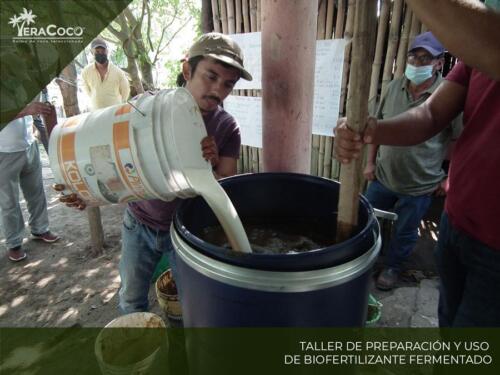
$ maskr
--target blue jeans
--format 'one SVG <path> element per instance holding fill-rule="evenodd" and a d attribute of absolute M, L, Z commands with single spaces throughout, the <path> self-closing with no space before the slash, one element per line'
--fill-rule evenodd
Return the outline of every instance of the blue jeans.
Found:
<path fill-rule="evenodd" d="M 474 326 L 491 327 L 500 327 L 500 251 L 493 249 L 470 237 L 463 232 L 455 228 L 449 221 L 447 214 L 442 213 L 438 243 L 436 250 L 436 259 L 441 280 L 438 313 L 440 327 L 470 327 Z"/>
<path fill-rule="evenodd" d="M 399 216 L 394 225 L 393 233 L 390 241 L 388 253 L 385 258 L 385 266 L 400 270 L 403 262 L 408 258 L 412 251 L 418 238 L 418 228 L 421 221 L 430 205 L 432 198 L 430 193 L 418 196 L 413 196 L 394 192 L 388 189 L 376 180 L 371 182 L 365 195 L 374 208 L 393 211 Z"/>
<path fill-rule="evenodd" d="M 148 310 L 148 294 L 154 270 L 161 258 L 163 253 L 167 254 L 170 266 L 175 274 L 175 255 L 169 232 L 165 231 L 156 230 L 145 225 L 139 222 L 128 209 L 125 211 L 122 228 L 122 251 L 119 266 L 121 281 L 121 285 L 119 293 L 119 304 L 120 310 L 124 313 L 140 312 Z"/>
<path fill-rule="evenodd" d="M 6 245 L 8 249 L 14 248 L 21 245 L 23 240 L 25 226 L 20 203 L 19 187 L 22 190 L 29 214 L 29 224 L 32 234 L 43 234 L 49 230 L 49 223 L 46 200 L 42 176 L 42 165 L 40 159 L 38 146 L 37 142 L 33 142 L 25 151 L 6 153 L 0 153 L 0 169 L 1 173 L 0 182 L 0 219 L 6 240 Z"/>

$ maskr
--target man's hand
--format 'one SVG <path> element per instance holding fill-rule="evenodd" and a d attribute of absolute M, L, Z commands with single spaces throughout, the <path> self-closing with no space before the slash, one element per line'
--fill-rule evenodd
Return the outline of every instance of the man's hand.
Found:
<path fill-rule="evenodd" d="M 68 195 L 64 195 L 62 192 L 66 189 L 65 185 L 61 184 L 55 184 L 54 186 L 53 184 L 53 189 L 59 192 L 59 200 L 60 202 L 65 204 L 66 206 L 76 208 L 80 210 L 84 210 L 86 208 L 86 204 L 78 195 L 73 193 Z"/>
<path fill-rule="evenodd" d="M 212 166 L 215 167 L 218 165 L 219 161 L 218 149 L 215 140 L 216 139 L 212 136 L 208 136 L 204 138 L 203 138 L 201 142 L 199 143 L 201 143 L 203 158 L 211 163 Z"/>
<path fill-rule="evenodd" d="M 367 125 L 363 134 L 363 138 L 357 133 L 349 129 L 346 118 L 340 118 L 337 123 L 337 126 L 334 132 L 334 153 L 337 160 L 344 164 L 348 164 L 351 160 L 356 159 L 360 156 L 363 144 L 369 144 L 373 143 L 373 138 L 377 120 L 370 116 L 367 120 Z"/>
<path fill-rule="evenodd" d="M 365 179 L 371 181 L 375 180 L 375 172 L 376 166 L 374 163 L 368 162 L 366 165 L 364 170 L 363 173 Z"/>
<path fill-rule="evenodd" d="M 445 178 L 437 187 L 435 191 L 434 190 L 434 195 L 438 197 L 445 196 L 446 196 L 448 189 L 448 178 Z"/>
<path fill-rule="evenodd" d="M 48 115 L 52 112 L 52 108 L 51 104 L 47 103 L 35 102 L 33 102 L 28 105 L 19 113 L 17 117 L 19 118 L 30 115 Z"/>

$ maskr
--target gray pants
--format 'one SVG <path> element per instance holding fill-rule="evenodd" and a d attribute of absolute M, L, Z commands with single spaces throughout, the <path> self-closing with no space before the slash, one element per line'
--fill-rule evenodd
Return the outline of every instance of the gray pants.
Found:
<path fill-rule="evenodd" d="M 19 185 L 21 188 L 26 201 L 30 217 L 29 222 L 32 233 L 39 234 L 47 232 L 49 227 L 46 198 L 45 196 L 42 177 L 42 169 L 38 147 L 38 143 L 34 142 L 26 151 L 7 153 L 0 153 L 0 211 L 1 222 L 6 241 L 7 248 L 13 248 L 21 245 L 24 233 L 24 221 L 19 201 Z"/>

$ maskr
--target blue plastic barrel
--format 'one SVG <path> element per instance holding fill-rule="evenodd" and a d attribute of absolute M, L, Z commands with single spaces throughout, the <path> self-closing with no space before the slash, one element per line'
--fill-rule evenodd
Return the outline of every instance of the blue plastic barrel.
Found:
<path fill-rule="evenodd" d="M 327 247 L 302 253 L 284 254 L 241 254 L 207 243 L 201 239 L 204 228 L 217 225 L 217 220 L 211 210 L 201 197 L 185 200 L 178 206 L 171 232 L 176 254 L 178 284 L 182 286 L 181 300 L 185 327 L 320 327 L 363 326 L 366 318 L 369 282 L 371 269 L 380 249 L 380 238 L 377 220 L 374 216 L 372 207 L 364 197 L 360 196 L 359 223 L 352 237 L 347 241 Z M 318 224 L 318 229 L 335 231 L 339 190 L 339 183 L 327 179 L 306 175 L 287 173 L 262 173 L 236 176 L 222 180 L 221 184 L 231 199 L 243 223 L 258 221 L 264 225 L 268 224 L 309 220 Z"/>

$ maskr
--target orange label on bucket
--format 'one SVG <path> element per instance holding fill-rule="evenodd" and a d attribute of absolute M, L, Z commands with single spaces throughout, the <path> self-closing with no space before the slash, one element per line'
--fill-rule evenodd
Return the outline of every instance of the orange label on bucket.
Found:
<path fill-rule="evenodd" d="M 143 199 L 147 199 L 148 195 L 136 168 L 136 164 L 133 158 L 130 145 L 129 134 L 129 122 L 127 121 L 114 123 L 113 128 L 113 140 L 116 159 L 122 177 L 133 194 L 138 198 Z"/>
<path fill-rule="evenodd" d="M 62 133 L 58 141 L 59 153 L 59 164 L 61 168 L 62 175 L 65 181 L 67 186 L 78 192 L 78 193 L 86 202 L 93 204 L 97 204 L 100 202 L 91 193 L 87 184 L 82 177 L 77 165 L 76 160 L 75 144 L 76 136 L 74 129 L 68 129 L 74 127 L 79 124 L 80 118 L 78 115 L 66 121 L 62 126 Z"/>
<path fill-rule="evenodd" d="M 117 116 L 129 113 L 131 112 L 132 106 L 130 104 L 126 104 L 118 108 L 116 112 L 115 111 L 115 116 Z"/>

